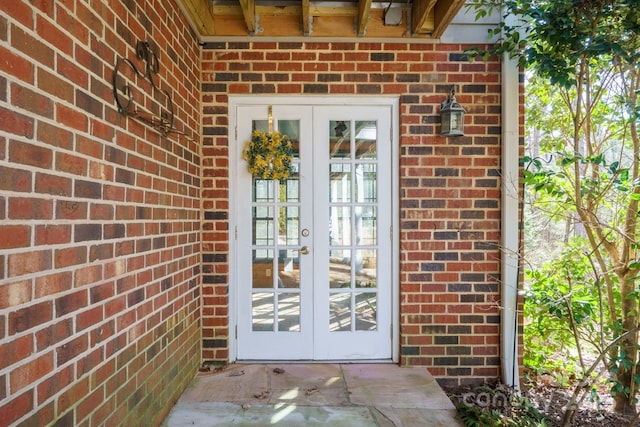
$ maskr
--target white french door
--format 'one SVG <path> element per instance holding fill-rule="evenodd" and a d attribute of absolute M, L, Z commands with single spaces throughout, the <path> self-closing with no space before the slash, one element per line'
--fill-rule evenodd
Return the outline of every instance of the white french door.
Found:
<path fill-rule="evenodd" d="M 387 106 L 272 105 L 272 129 L 288 135 L 293 140 L 295 172 L 286 180 L 267 180 L 254 178 L 247 172 L 245 160 L 240 159 L 242 148 L 254 129 L 268 130 L 268 105 L 238 105 L 235 111 L 238 147 L 236 160 L 239 165 L 235 187 L 236 219 L 237 360 L 359 360 L 392 358 L 393 264 L 392 233 L 391 108 Z"/>

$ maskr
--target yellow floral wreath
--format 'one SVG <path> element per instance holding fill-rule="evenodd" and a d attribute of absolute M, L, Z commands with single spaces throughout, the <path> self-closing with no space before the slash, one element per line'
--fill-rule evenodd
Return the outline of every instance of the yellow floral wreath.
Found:
<path fill-rule="evenodd" d="M 242 155 L 242 158 L 248 162 L 248 170 L 254 177 L 264 179 L 276 179 L 280 180 L 288 178 L 292 172 L 291 165 L 293 157 L 292 143 L 288 136 L 278 132 L 268 133 L 262 131 L 257 130 L 253 131 L 251 140 L 246 142 Z"/>

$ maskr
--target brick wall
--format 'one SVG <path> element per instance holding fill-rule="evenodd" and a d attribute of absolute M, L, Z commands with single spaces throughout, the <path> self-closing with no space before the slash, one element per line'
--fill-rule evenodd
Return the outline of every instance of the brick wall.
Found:
<path fill-rule="evenodd" d="M 182 136 L 163 137 L 157 132 L 117 112 L 110 84 L 117 56 L 135 60 L 135 41 L 149 39 L 160 56 L 159 86 L 173 92 L 177 127 L 199 140 L 200 118 L 199 46 L 174 1 L 23 1 L 0 1 L 0 425 L 158 425 L 193 375 L 200 361 L 200 145 Z M 146 107 L 154 108 L 152 98 L 146 97 Z"/>
<path fill-rule="evenodd" d="M 249 42 L 207 43 L 203 52 L 203 210 L 203 357 L 205 361 L 227 361 L 229 344 L 228 303 L 228 214 L 228 94 L 397 95 L 401 102 L 400 133 L 400 223 L 401 364 L 406 365 L 425 365 L 443 384 L 475 383 L 499 377 L 499 357 L 500 187 L 501 78 L 499 61 L 469 62 L 461 45 L 402 43 Z M 448 139 L 439 136 L 439 107 L 453 83 L 459 85 L 457 100 L 467 109 L 465 137 Z"/>

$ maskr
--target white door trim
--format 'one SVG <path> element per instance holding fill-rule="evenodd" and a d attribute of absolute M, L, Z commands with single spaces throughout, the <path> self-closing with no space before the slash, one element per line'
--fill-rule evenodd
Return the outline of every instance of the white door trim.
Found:
<path fill-rule="evenodd" d="M 391 134 L 392 216 L 392 295 L 391 332 L 392 361 L 399 362 L 399 333 L 400 329 L 399 290 L 399 138 L 399 98 L 395 96 L 310 96 L 298 95 L 282 96 L 230 95 L 228 99 L 228 116 L 229 184 L 229 301 L 229 363 L 234 363 L 237 359 L 237 345 L 236 330 L 238 322 L 238 311 L 237 242 L 235 236 L 238 225 L 238 202 L 236 189 L 238 173 L 244 165 L 241 159 L 243 141 L 238 141 L 236 135 L 237 107 L 255 105 L 300 105 L 319 106 L 323 105 L 366 106 L 388 106 L 391 110 Z"/>

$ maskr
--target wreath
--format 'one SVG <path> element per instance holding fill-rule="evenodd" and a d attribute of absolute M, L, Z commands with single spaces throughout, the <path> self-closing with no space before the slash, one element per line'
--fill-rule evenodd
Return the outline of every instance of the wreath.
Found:
<path fill-rule="evenodd" d="M 292 172 L 292 164 L 293 156 L 292 143 L 288 136 L 278 132 L 268 133 L 257 130 L 253 131 L 251 140 L 246 142 L 242 155 L 242 158 L 248 162 L 248 170 L 254 178 L 281 180 L 288 178 Z"/>

